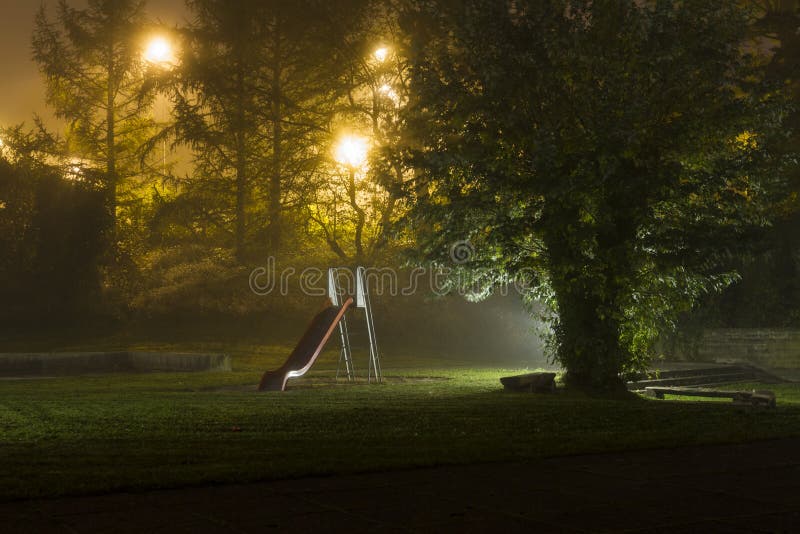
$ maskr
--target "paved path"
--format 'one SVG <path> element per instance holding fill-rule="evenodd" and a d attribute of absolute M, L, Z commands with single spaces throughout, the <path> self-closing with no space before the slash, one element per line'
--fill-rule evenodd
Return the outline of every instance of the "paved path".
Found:
<path fill-rule="evenodd" d="M 554 458 L 528 463 L 458 466 L 396 472 L 270 482 L 76 498 L 0 503 L 0 533 L 63 533 L 111 532 L 118 533 L 315 532 L 594 532 L 599 531 L 676 532 L 800 532 L 800 438 L 733 445 L 683 448 Z"/>

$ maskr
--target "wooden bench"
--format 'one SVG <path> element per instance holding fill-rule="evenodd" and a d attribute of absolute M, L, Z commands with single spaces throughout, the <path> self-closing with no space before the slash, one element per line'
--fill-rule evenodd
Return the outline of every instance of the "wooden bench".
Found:
<path fill-rule="evenodd" d="M 645 387 L 645 395 L 661 399 L 666 395 L 719 398 L 730 398 L 734 404 L 739 404 L 759 406 L 775 407 L 776 403 L 775 393 L 768 391 L 728 391 L 715 389 L 672 386 L 673 387 L 664 386 L 660 387 Z"/>

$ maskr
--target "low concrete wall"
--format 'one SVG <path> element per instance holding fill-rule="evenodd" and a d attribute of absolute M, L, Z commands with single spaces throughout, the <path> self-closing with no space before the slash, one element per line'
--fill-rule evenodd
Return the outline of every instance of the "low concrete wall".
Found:
<path fill-rule="evenodd" d="M 676 354 L 686 359 L 711 362 L 748 362 L 759 366 L 771 368 L 800 368 L 800 330 L 790 329 L 706 329 L 697 344 L 689 354 Z"/>
<path fill-rule="evenodd" d="M 0 354 L 0 376 L 54 376 L 132 372 L 148 372 L 171 371 L 186 372 L 209 371 L 231 371 L 230 356 L 219 354 L 167 353 L 153 352 L 98 352 L 74 353 L 12 353 Z"/>
<path fill-rule="evenodd" d="M 230 356 L 222 354 L 167 353 L 145 352 L 129 352 L 128 355 L 131 367 L 137 371 L 178 371 L 182 372 L 201 371 L 231 371 Z"/>

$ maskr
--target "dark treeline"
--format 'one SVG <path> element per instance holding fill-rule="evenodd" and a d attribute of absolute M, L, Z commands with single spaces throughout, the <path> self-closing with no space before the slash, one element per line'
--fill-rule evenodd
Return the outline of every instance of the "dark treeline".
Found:
<path fill-rule="evenodd" d="M 494 286 L 527 276 L 526 297 L 553 326 L 553 354 L 581 380 L 598 383 L 645 364 L 657 338 L 680 324 L 800 326 L 800 218 L 797 210 L 798 174 L 793 154 L 798 153 L 800 8 L 796 0 L 691 1 L 355 0 L 328 1 L 188 0 L 188 24 L 164 28 L 148 18 L 145 2 L 90 0 L 85 10 L 60 2 L 54 12 L 40 10 L 32 38 L 33 56 L 47 85 L 47 103 L 64 124 L 64 135 L 52 135 L 39 124 L 3 128 L 0 167 L 0 291 L 5 325 L 98 320 L 177 322 L 226 319 L 256 325 L 264 317 L 287 319 L 318 304 L 293 287 L 288 297 L 255 295 L 248 276 L 272 256 L 278 269 L 360 264 L 394 267 L 422 264 L 468 274 L 473 298 L 488 296 Z M 453 318 L 423 290 L 393 306 L 394 319 L 436 338 L 436 317 Z M 468 258 L 453 257 L 453 243 L 467 243 Z M 451 286 L 464 285 L 464 276 L 450 276 Z"/>

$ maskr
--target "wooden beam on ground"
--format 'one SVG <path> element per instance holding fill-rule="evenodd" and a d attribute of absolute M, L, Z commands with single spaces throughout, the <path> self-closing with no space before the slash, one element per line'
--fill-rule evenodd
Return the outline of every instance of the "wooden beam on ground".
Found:
<path fill-rule="evenodd" d="M 661 399 L 666 395 L 717 398 L 730 398 L 735 404 L 746 404 L 771 407 L 775 407 L 776 403 L 775 394 L 771 391 L 732 391 L 704 388 L 698 388 L 673 386 L 671 387 L 645 387 L 645 395 Z"/>

